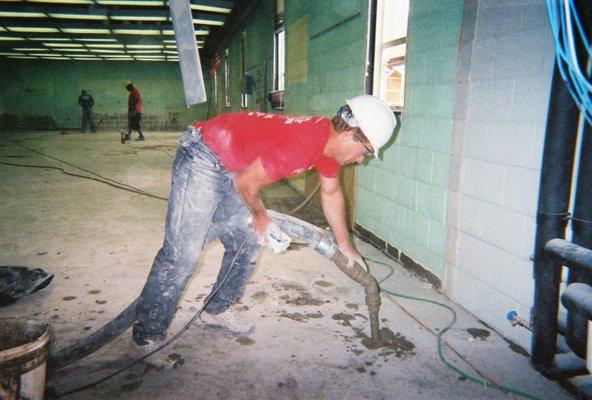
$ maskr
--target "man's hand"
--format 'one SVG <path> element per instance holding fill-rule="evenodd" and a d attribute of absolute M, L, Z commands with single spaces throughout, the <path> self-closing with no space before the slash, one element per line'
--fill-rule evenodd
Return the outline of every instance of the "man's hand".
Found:
<path fill-rule="evenodd" d="M 368 272 L 370 272 L 369 268 L 363 259 L 363 258 L 359 253 L 359 252 L 352 247 L 347 247 L 343 246 L 345 247 L 340 247 L 340 251 L 348 258 L 348 262 L 347 266 L 352 267 L 354 263 L 355 262 L 356 262 L 361 266 Z"/>
<path fill-rule="evenodd" d="M 257 236 L 258 242 L 260 244 L 266 244 L 266 239 L 265 237 L 268 230 L 272 228 L 273 222 L 271 218 L 266 211 L 262 211 L 255 214 L 252 222 L 252 226 Z"/>

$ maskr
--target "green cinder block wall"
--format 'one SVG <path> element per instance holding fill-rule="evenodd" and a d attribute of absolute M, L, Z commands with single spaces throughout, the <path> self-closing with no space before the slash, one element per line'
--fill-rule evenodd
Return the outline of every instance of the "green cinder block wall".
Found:
<path fill-rule="evenodd" d="M 285 11 L 286 41 L 286 112 L 292 114 L 333 116 L 346 99 L 364 93 L 367 37 L 368 2 L 364 0 L 337 0 L 325 1 L 303 0 L 286 0 Z M 299 35 L 304 32 L 294 32 L 295 23 L 303 18 L 307 21 L 306 37 L 299 36 L 293 41 L 307 40 L 307 54 L 295 53 L 290 47 L 291 40 L 290 35 Z M 305 79 L 292 83 L 290 77 L 299 72 L 302 67 L 302 63 L 306 63 L 307 75 Z"/>
<path fill-rule="evenodd" d="M 128 93 L 123 84 L 124 80 L 129 79 L 133 81 L 142 93 L 144 105 L 144 122 L 152 129 L 178 129 L 199 118 L 201 113 L 200 108 L 186 108 L 180 72 L 178 63 L 168 62 L 53 61 L 33 60 L 15 60 L 3 59 L 0 68 L 0 108 L 2 117 L 0 121 L 5 129 L 43 129 L 44 122 L 48 125 L 45 129 L 78 129 L 80 125 L 81 108 L 76 103 L 81 90 L 86 89 L 93 97 L 95 101 L 94 111 L 100 127 L 103 119 L 119 118 L 122 125 L 126 125 L 127 101 Z M 26 126 L 28 120 L 35 126 Z M 18 126 L 8 126 L 16 122 Z"/>
<path fill-rule="evenodd" d="M 241 25 L 234 25 L 231 34 L 217 47 L 216 52 L 220 58 L 221 63 L 217 71 L 217 91 L 213 90 L 215 83 L 210 74 L 209 67 L 212 63 L 211 59 L 202 60 L 202 64 L 206 69 L 204 73 L 208 95 L 208 103 L 203 107 L 206 111 L 205 117 L 212 117 L 221 113 L 244 111 L 273 111 L 267 99 L 267 93 L 271 91 L 273 78 L 273 46 L 275 26 L 275 1 L 259 0 L 254 3 L 242 20 Z M 243 65 L 245 72 L 253 76 L 254 88 L 253 93 L 248 95 L 247 106 L 242 108 L 241 97 L 241 86 Z M 230 67 L 229 78 L 229 90 L 230 106 L 225 106 L 224 79 L 224 61 L 226 57 L 226 50 L 228 50 L 228 59 Z"/>
<path fill-rule="evenodd" d="M 445 215 L 448 185 L 459 37 L 463 13 L 463 0 L 412 0 L 410 4 L 407 44 L 405 107 L 400 119 L 401 126 L 396 141 L 384 151 L 382 160 L 372 160 L 366 168 L 358 168 L 357 191 L 357 216 L 356 223 L 397 249 L 400 257 L 406 256 L 432 273 L 440 281 L 444 274 L 445 230 Z"/>

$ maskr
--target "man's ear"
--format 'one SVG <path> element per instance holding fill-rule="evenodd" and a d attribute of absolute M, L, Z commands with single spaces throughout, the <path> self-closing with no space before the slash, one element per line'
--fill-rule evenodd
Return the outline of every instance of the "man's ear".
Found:
<path fill-rule="evenodd" d="M 344 136 L 344 138 L 346 138 L 350 140 L 354 140 L 355 132 L 355 131 L 356 130 L 350 129 L 343 132 Z"/>

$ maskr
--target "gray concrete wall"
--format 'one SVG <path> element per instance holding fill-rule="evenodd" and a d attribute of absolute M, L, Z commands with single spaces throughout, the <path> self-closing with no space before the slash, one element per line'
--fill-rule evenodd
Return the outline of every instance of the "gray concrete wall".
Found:
<path fill-rule="evenodd" d="M 506 319 L 506 312 L 516 310 L 522 318 L 529 319 L 533 298 L 532 264 L 528 258 L 533 253 L 536 207 L 542 147 L 554 54 L 554 49 L 544 0 L 513 1 L 481 0 L 466 2 L 461 40 L 451 154 L 451 172 L 448 197 L 445 289 L 452 298 L 487 323 L 526 348 L 530 348 L 530 332 L 521 328 L 512 328 Z"/>

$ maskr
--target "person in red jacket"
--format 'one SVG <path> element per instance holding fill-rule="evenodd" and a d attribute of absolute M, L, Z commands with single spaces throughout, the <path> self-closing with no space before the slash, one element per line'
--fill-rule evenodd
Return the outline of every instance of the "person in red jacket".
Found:
<path fill-rule="evenodd" d="M 126 141 L 131 141 L 131 134 L 132 130 L 136 130 L 139 134 L 139 137 L 135 140 L 140 141 L 144 141 L 145 137 L 142 132 L 141 125 L 142 115 L 143 111 L 143 107 L 141 95 L 139 90 L 134 86 L 133 82 L 126 80 L 124 84 L 126 88 L 130 93 L 128 99 L 128 130 L 127 134 L 125 138 Z"/>
<path fill-rule="evenodd" d="M 136 308 L 136 321 L 133 328 L 131 354 L 143 347 L 146 352 L 164 340 L 182 294 L 199 261 L 204 245 L 219 237 L 226 250 L 216 284 L 207 298 L 200 317 L 206 324 L 220 326 L 234 332 L 248 332 L 254 327 L 251 323 L 240 319 L 232 308 L 243 295 L 247 281 L 254 270 L 261 243 L 265 243 L 269 232 L 281 232 L 268 213 L 260 195 L 262 187 L 281 179 L 314 168 L 320 173 L 322 208 L 340 249 L 350 262 L 365 263 L 352 244 L 345 220 L 345 203 L 339 182 L 340 166 L 361 162 L 368 156 L 377 155 L 379 150 L 390 138 L 396 125 L 394 113 L 385 102 L 376 97 L 365 95 L 348 100 L 332 119 L 318 116 L 294 117 L 256 112 L 222 114 L 207 121 L 191 124 L 182 136 L 173 167 L 172 184 L 166 221 L 164 244 L 157 254 Z"/>

